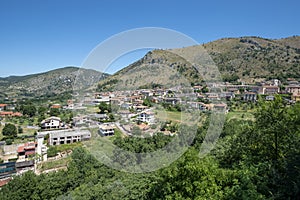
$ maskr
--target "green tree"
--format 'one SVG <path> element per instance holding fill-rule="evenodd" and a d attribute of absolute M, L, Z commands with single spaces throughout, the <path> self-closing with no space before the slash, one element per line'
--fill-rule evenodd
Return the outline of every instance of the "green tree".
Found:
<path fill-rule="evenodd" d="M 18 132 L 19 134 L 23 133 L 23 128 L 20 126 L 18 126 Z"/>
<path fill-rule="evenodd" d="M 99 107 L 100 111 L 100 114 L 109 113 L 111 113 L 112 109 L 111 111 L 111 105 L 104 102 L 101 102 L 98 107 Z"/>
<path fill-rule="evenodd" d="M 37 111 L 35 106 L 31 104 L 27 105 L 26 105 L 22 107 L 22 109 L 23 115 L 27 115 L 27 116 L 31 117 L 35 116 L 36 112 Z"/>
<path fill-rule="evenodd" d="M 47 151 L 47 156 L 49 157 L 53 157 L 57 155 L 58 151 L 56 147 L 57 146 L 50 146 Z"/>
<path fill-rule="evenodd" d="M 4 129 L 3 127 L 2 133 L 4 136 L 15 137 L 17 136 L 17 129 L 15 125 L 8 123 L 9 124 L 5 124 Z"/>
<path fill-rule="evenodd" d="M 56 116 L 57 118 L 60 114 L 60 110 L 57 108 L 50 108 L 50 115 L 52 116 Z"/>

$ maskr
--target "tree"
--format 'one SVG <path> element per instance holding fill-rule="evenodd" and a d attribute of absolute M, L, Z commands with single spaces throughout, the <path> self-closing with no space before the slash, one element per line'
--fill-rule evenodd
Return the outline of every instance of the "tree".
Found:
<path fill-rule="evenodd" d="M 22 108 L 23 115 L 29 115 L 27 116 L 31 117 L 35 116 L 36 112 L 37 111 L 35 106 L 31 104 L 27 105 L 26 105 L 20 108 Z"/>
<path fill-rule="evenodd" d="M 15 137 L 17 136 L 17 129 L 15 125 L 9 123 L 5 125 L 2 131 L 2 133 L 4 136 Z"/>
<path fill-rule="evenodd" d="M 56 147 L 54 146 L 50 146 L 48 150 L 47 151 L 47 156 L 49 157 L 53 157 L 57 155 L 58 151 Z"/>
<path fill-rule="evenodd" d="M 18 126 L 18 132 L 19 134 L 23 133 L 23 128 L 20 126 Z"/>
<path fill-rule="evenodd" d="M 57 118 L 60 114 L 60 110 L 57 108 L 50 108 L 50 115 L 52 116 L 56 116 Z"/>
<path fill-rule="evenodd" d="M 111 111 L 111 105 L 104 102 L 102 102 L 99 104 L 100 114 L 109 113 L 111 113 L 112 109 Z"/>

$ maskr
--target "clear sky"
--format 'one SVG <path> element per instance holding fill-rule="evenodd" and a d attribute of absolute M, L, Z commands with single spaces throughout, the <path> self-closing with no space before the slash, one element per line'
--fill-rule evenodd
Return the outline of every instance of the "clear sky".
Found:
<path fill-rule="evenodd" d="M 91 50 L 96 47 L 99 43 L 113 35 L 129 29 L 144 27 L 162 27 L 176 30 L 190 36 L 200 43 L 204 43 L 225 37 L 258 36 L 269 38 L 280 38 L 295 35 L 300 35 L 300 19 L 299 14 L 300 0 L 253 0 L 249 1 L 241 0 L 204 0 L 183 1 L 169 0 L 87 0 L 25 0 L 0 0 L 0 77 L 11 75 L 21 75 L 42 72 L 66 66 L 80 66 Z M 121 67 L 142 56 L 146 52 L 135 52 L 134 54 L 115 62 Z"/>

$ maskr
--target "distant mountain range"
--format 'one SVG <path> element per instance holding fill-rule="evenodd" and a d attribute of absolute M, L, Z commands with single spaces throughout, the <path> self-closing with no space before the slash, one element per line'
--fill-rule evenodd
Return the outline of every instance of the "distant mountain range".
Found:
<path fill-rule="evenodd" d="M 108 76 L 108 74 L 104 74 L 100 72 L 94 70 L 75 67 L 66 67 L 62 68 L 53 70 L 47 72 L 29 75 L 23 76 L 11 76 L 4 78 L 0 78 L 0 89 L 1 93 L 0 95 L 5 96 L 7 95 L 12 96 L 36 96 L 45 95 L 58 94 L 74 90 L 72 89 L 77 76 L 80 74 L 80 79 L 87 82 L 92 79 L 97 79 L 99 80 Z"/>
<path fill-rule="evenodd" d="M 207 43 L 202 45 L 168 50 L 153 50 L 146 54 L 143 58 L 123 69 L 106 79 L 99 82 L 98 90 L 109 90 L 120 87 L 127 88 L 134 85 L 135 88 L 150 87 L 171 82 L 175 80 L 176 84 L 186 81 L 196 84 L 201 82 L 203 74 L 199 73 L 193 65 L 183 58 L 183 57 L 195 54 L 195 52 L 205 50 L 218 68 L 224 81 L 229 81 L 234 82 L 239 81 L 251 84 L 266 79 L 276 78 L 284 81 L 288 78 L 293 78 L 300 79 L 300 36 L 294 36 L 286 38 L 273 40 L 256 37 L 226 38 Z M 165 76 L 171 76 L 170 80 Z M 184 77 L 182 81 L 179 77 Z M 182 57 L 178 55 L 186 55 Z"/>
<path fill-rule="evenodd" d="M 154 50 L 147 53 L 144 57 L 119 71 L 113 75 L 104 74 L 94 70 L 78 68 L 79 67 L 67 67 L 42 73 L 24 76 L 12 76 L 5 78 L 0 78 L 0 95 L 18 96 L 19 95 L 32 96 L 50 94 L 57 94 L 72 90 L 78 73 L 81 73 L 80 78 L 81 83 L 99 79 L 98 90 L 102 91 L 115 89 L 142 88 L 149 88 L 164 85 L 171 87 L 173 83 L 180 84 L 196 84 L 202 81 L 202 74 L 190 63 L 185 59 L 178 55 L 192 55 L 196 52 L 205 49 L 216 65 L 225 81 L 241 81 L 247 83 L 255 83 L 255 81 L 274 78 L 284 81 L 288 78 L 293 78 L 300 79 L 300 36 L 294 36 L 286 38 L 273 40 L 256 37 L 226 38 L 207 43 L 202 45 L 169 50 Z"/>

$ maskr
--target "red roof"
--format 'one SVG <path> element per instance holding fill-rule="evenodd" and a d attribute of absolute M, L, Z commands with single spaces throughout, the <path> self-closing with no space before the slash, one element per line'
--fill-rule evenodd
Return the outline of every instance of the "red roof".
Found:
<path fill-rule="evenodd" d="M 55 104 L 50 107 L 52 108 L 56 108 L 57 109 L 61 108 L 61 105 L 57 104 Z"/>
<path fill-rule="evenodd" d="M 5 111 L 7 112 L 0 112 L 0 115 L 12 115 L 14 113 L 10 111 Z"/>
<path fill-rule="evenodd" d="M 11 178 L 6 179 L 0 180 L 0 187 L 4 186 L 5 185 L 10 181 L 11 181 Z"/>
<path fill-rule="evenodd" d="M 25 151 L 24 148 L 24 146 L 19 146 L 17 152 L 20 153 Z"/>
<path fill-rule="evenodd" d="M 32 151 L 32 150 L 35 151 L 35 147 L 37 143 L 35 142 L 28 142 L 21 146 L 19 146 L 17 151 L 18 153 L 25 152 L 25 156 L 26 155 L 27 155 L 26 153 Z"/>
<path fill-rule="evenodd" d="M 6 107 L 8 105 L 6 104 L 0 104 L 0 107 Z"/>
<path fill-rule="evenodd" d="M 35 154 L 35 150 L 30 150 L 32 151 L 27 151 L 26 150 L 25 155 L 31 155 Z"/>

